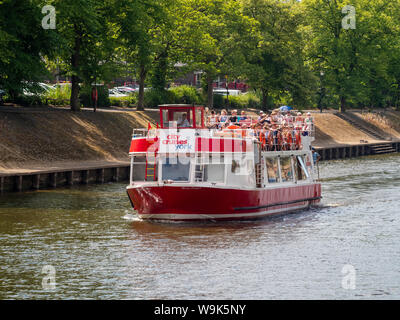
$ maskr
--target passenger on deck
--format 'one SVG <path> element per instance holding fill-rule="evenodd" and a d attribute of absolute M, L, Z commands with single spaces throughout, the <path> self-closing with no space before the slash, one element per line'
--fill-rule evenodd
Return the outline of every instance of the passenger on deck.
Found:
<path fill-rule="evenodd" d="M 212 109 L 211 114 L 207 119 L 207 127 L 210 129 L 216 129 L 218 126 L 218 116 L 216 115 L 214 109 L 213 111 Z"/>
<path fill-rule="evenodd" d="M 219 121 L 221 124 L 221 125 L 226 122 L 228 121 L 227 111 L 224 108 L 221 112 L 221 117 L 220 115 Z"/>
<path fill-rule="evenodd" d="M 238 117 L 238 121 L 244 121 L 248 119 L 244 110 L 241 111 L 241 116 Z"/>
<path fill-rule="evenodd" d="M 178 126 L 179 127 L 184 128 L 191 127 L 191 125 L 189 121 L 187 119 L 187 115 L 186 113 L 184 114 L 180 117 L 180 119 L 177 124 Z"/>
<path fill-rule="evenodd" d="M 262 111 L 260 111 L 259 116 L 257 120 L 257 121 L 261 121 L 265 116 L 264 112 Z"/>
<path fill-rule="evenodd" d="M 238 122 L 237 111 L 238 110 L 233 110 L 231 113 L 231 117 L 229 119 L 230 122 L 234 124 L 236 124 Z"/>
<path fill-rule="evenodd" d="M 312 148 L 312 152 L 314 164 L 315 165 L 320 161 L 321 157 L 319 153 L 318 153 L 314 147 Z"/>
<path fill-rule="evenodd" d="M 311 135 L 311 132 L 313 128 L 313 120 L 310 112 L 308 112 L 306 118 L 304 119 L 303 134 L 304 136 L 308 136 Z"/>

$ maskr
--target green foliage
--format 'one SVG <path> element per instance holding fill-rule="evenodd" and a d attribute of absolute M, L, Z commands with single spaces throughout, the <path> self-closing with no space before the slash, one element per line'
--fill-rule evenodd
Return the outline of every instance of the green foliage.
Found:
<path fill-rule="evenodd" d="M 186 86 L 181 86 L 172 88 L 169 90 L 173 95 L 173 99 L 174 99 L 173 103 L 180 104 L 202 104 L 203 100 L 200 94 L 197 90 L 196 88 L 189 86 L 184 85 Z"/>
<path fill-rule="evenodd" d="M 19 105 L 27 107 L 37 106 L 41 106 L 42 104 L 42 99 L 40 96 L 36 95 L 29 96 L 25 95 L 19 95 L 14 98 L 11 101 Z"/>
<path fill-rule="evenodd" d="M 47 92 L 42 96 L 42 100 L 43 104 L 48 104 L 60 106 L 64 105 L 68 105 L 71 93 L 71 89 L 69 85 L 65 85 L 63 86 L 59 86 L 53 90 L 50 90 Z"/>
<path fill-rule="evenodd" d="M 4 0 L 0 2 L 0 87 L 7 91 L 12 101 L 20 94 L 33 82 L 37 82 L 45 78 L 48 74 L 42 57 L 46 55 L 52 56 L 57 38 L 54 32 L 45 30 L 41 27 L 41 23 L 42 15 L 40 9 L 44 4 L 44 1 L 36 0 L 26 1 Z"/>
<path fill-rule="evenodd" d="M 214 108 L 219 109 L 227 108 L 230 109 L 245 109 L 252 108 L 257 109 L 261 108 L 261 104 L 260 100 L 255 93 L 249 92 L 248 93 L 239 95 L 237 96 L 229 95 L 228 102 L 226 96 L 214 94 Z"/>
<path fill-rule="evenodd" d="M 144 97 L 144 106 L 147 108 L 155 108 L 160 105 L 165 104 L 171 104 L 175 103 L 175 97 L 173 93 L 173 92 L 165 90 L 150 89 L 145 92 Z"/>
<path fill-rule="evenodd" d="M 255 94 L 229 97 L 229 108 L 260 107 L 270 109 L 286 104 L 298 109 L 314 107 L 331 108 L 400 106 L 400 0 L 355 0 L 351 3 L 356 9 L 356 29 L 345 30 L 341 25 L 344 16 L 341 9 L 350 3 L 343 0 L 305 0 L 301 1 L 251 0 L 80 0 L 71 1 L 58 0 L 0 0 L 0 88 L 6 90 L 8 99 L 28 105 L 39 103 L 37 97 L 19 97 L 27 87 L 56 75 L 69 77 L 74 85 L 69 92 L 57 91 L 46 94 L 40 98 L 55 104 L 64 104 L 68 98 L 74 111 L 82 105 L 91 106 L 90 91 L 93 84 L 108 83 L 117 78 L 128 76 L 139 80 L 141 89 L 139 94 L 129 98 L 111 98 L 111 104 L 122 106 L 154 107 L 166 103 L 197 103 L 222 108 L 227 106 L 226 97 L 213 95 L 212 84 L 217 76 L 243 80 L 255 90 Z M 191 71 L 203 71 L 202 83 L 204 95 L 199 94 L 196 89 L 187 86 L 166 90 L 170 81 Z M 55 6 L 57 14 L 57 30 L 41 29 L 42 8 L 46 3 Z M 109 106 L 108 92 L 100 93 L 99 106 Z M 143 92 L 146 85 L 151 85 L 152 90 Z M 184 67 L 174 68 L 178 62 Z"/>
<path fill-rule="evenodd" d="M 125 108 L 130 107 L 130 108 L 134 107 L 137 103 L 137 94 L 135 94 L 125 97 L 109 97 L 110 102 L 110 106 L 123 107 Z"/>

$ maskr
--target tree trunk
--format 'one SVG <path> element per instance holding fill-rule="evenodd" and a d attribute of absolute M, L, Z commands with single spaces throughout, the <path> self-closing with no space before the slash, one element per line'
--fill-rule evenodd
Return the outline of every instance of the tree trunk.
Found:
<path fill-rule="evenodd" d="M 71 110 L 75 112 L 80 111 L 79 91 L 80 91 L 79 83 L 79 79 L 76 75 L 72 76 L 71 81 L 72 86 L 71 87 L 71 96 L 70 100 Z"/>
<path fill-rule="evenodd" d="M 268 93 L 268 89 L 263 88 L 262 91 L 262 107 L 263 111 L 267 111 L 268 109 L 268 99 L 269 95 Z"/>
<path fill-rule="evenodd" d="M 141 65 L 140 67 L 139 82 L 139 92 L 137 110 L 139 111 L 143 111 L 144 109 L 144 90 L 145 82 L 147 74 L 147 71 L 144 65 Z"/>
<path fill-rule="evenodd" d="M 207 74 L 207 106 L 210 110 L 213 109 L 213 79 L 214 81 L 212 74 Z"/>
<path fill-rule="evenodd" d="M 340 99 L 340 107 L 339 112 L 345 112 L 346 110 L 346 98 L 343 96 L 341 96 Z"/>
<path fill-rule="evenodd" d="M 80 50 L 82 42 L 82 35 L 80 31 L 76 25 L 74 26 L 75 36 L 75 42 L 73 52 L 71 59 L 71 63 L 72 69 L 74 73 L 71 78 L 71 96 L 70 100 L 71 110 L 75 112 L 76 111 L 80 111 L 79 90 L 80 92 L 79 79 L 77 74 L 79 66 L 80 60 Z"/>

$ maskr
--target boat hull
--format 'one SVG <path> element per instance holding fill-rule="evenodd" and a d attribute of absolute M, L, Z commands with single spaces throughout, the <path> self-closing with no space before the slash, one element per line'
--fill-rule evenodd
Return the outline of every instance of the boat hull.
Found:
<path fill-rule="evenodd" d="M 133 206 L 140 218 L 144 219 L 181 221 L 186 220 L 240 220 L 255 219 L 270 216 L 283 214 L 306 209 L 320 202 L 321 196 L 321 184 L 297 185 L 284 187 L 257 189 L 244 189 L 196 186 L 138 186 L 128 187 L 127 192 Z"/>

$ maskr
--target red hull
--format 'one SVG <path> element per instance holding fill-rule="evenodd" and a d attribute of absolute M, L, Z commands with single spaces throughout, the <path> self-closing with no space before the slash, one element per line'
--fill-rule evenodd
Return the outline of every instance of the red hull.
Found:
<path fill-rule="evenodd" d="M 137 186 L 128 188 L 128 195 L 135 209 L 141 218 L 161 220 L 202 220 L 206 219 L 221 220 L 249 219 L 291 212 L 307 208 L 311 205 L 320 202 L 321 196 L 321 185 L 317 184 L 288 186 L 284 188 L 268 189 L 253 189 L 249 190 L 243 189 L 191 186 Z"/>

